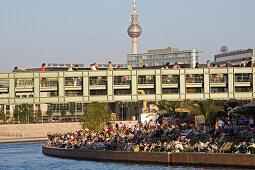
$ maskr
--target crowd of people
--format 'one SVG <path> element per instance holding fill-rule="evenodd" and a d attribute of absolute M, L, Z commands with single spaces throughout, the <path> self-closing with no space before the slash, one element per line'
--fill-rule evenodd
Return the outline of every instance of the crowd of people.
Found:
<path fill-rule="evenodd" d="M 252 58 L 249 58 L 249 60 L 247 63 L 245 58 L 244 57 L 242 61 L 239 65 L 239 67 L 253 67 L 254 63 Z M 166 63 L 166 64 L 161 67 L 161 69 L 168 69 L 172 68 L 173 69 L 178 69 L 182 67 L 176 62 L 172 67 L 169 62 Z M 206 65 L 207 68 L 219 68 L 220 66 L 221 65 L 211 64 L 210 60 L 207 60 Z M 75 65 L 75 69 L 73 65 L 74 64 L 70 64 L 68 71 L 78 71 L 79 69 L 79 64 Z M 97 63 L 92 63 L 94 64 L 90 64 L 90 70 L 94 71 L 99 70 Z M 113 67 L 111 61 L 108 61 L 108 66 L 107 70 L 113 70 Z M 47 64 L 43 63 L 41 68 L 41 72 L 45 72 L 45 69 L 46 65 Z M 230 61 L 229 60 L 225 66 L 226 67 L 232 67 L 232 65 Z M 15 66 L 12 72 L 19 72 L 19 68 L 16 66 Z M 183 64 L 182 64 L 185 69 L 188 64 L 186 60 L 184 60 Z M 199 65 L 198 61 L 194 67 L 195 68 L 200 68 L 200 63 Z M 121 70 L 121 67 L 119 66 L 117 66 L 116 70 Z M 131 67 L 132 70 L 132 67 L 131 66 L 127 66 L 127 68 L 129 71 Z M 146 67 L 144 64 L 142 68 L 145 69 Z"/>
<path fill-rule="evenodd" d="M 255 154 L 255 146 L 254 142 L 255 138 L 254 128 L 250 128 L 246 132 L 236 131 L 230 132 L 235 128 L 226 122 L 226 127 L 221 121 L 223 120 L 217 120 L 216 125 L 218 127 L 204 128 L 195 128 L 193 123 L 169 124 L 159 124 L 151 120 L 148 122 L 132 125 L 130 122 L 128 125 L 120 123 L 111 124 L 101 132 L 94 132 L 90 130 L 81 130 L 76 132 L 48 134 L 48 138 L 47 145 L 50 146 L 62 148 L 77 149 L 100 150 L 128 151 L 133 152 L 205 152 L 214 153 L 223 152 L 238 153 Z M 241 140 L 235 144 L 231 141 L 227 141 L 223 142 L 221 141 L 225 134 L 229 135 L 233 138 L 236 137 Z"/>

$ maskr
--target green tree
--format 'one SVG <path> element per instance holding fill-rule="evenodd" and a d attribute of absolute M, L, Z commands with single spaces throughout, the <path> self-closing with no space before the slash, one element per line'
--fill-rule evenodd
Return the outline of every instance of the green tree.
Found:
<path fill-rule="evenodd" d="M 118 104 L 117 103 L 116 101 L 115 106 L 115 113 L 118 119 L 119 119 L 120 113 L 120 109 Z"/>
<path fill-rule="evenodd" d="M 19 123 L 20 119 L 20 106 L 19 105 L 15 105 L 14 114 L 15 121 L 16 119 Z"/>
<path fill-rule="evenodd" d="M 62 117 L 66 116 L 66 111 L 63 103 L 61 106 L 61 115 Z"/>
<path fill-rule="evenodd" d="M 4 124 L 5 122 L 5 116 L 4 111 L 4 107 L 5 106 L 1 105 L 0 110 L 0 120 L 4 120 Z"/>
<path fill-rule="evenodd" d="M 83 129 L 85 129 L 87 128 L 96 132 L 98 132 L 102 130 L 110 119 L 109 108 L 107 104 L 103 103 L 88 103 L 84 110 L 84 113 L 82 125 Z"/>
<path fill-rule="evenodd" d="M 29 104 L 24 104 L 20 105 L 15 105 L 14 114 L 14 116 L 16 120 L 21 122 L 24 123 L 29 123 L 34 121 L 34 109 L 33 105 Z"/>
<path fill-rule="evenodd" d="M 237 114 L 243 118 L 250 120 L 248 119 L 253 118 L 254 118 L 255 114 L 255 112 L 254 108 L 250 107 L 239 107 L 236 112 Z"/>
<path fill-rule="evenodd" d="M 163 112 L 162 111 L 169 114 L 170 115 L 172 115 L 177 116 L 176 112 L 176 108 L 177 109 L 181 107 L 181 102 L 179 101 L 161 101 L 156 105 L 158 105 L 159 111 L 159 112 Z"/>
<path fill-rule="evenodd" d="M 73 117 L 75 113 L 75 103 L 70 103 L 69 112 Z"/>
<path fill-rule="evenodd" d="M 208 122 L 210 122 L 214 117 L 215 119 L 216 114 L 222 110 L 222 107 L 220 103 L 214 102 L 216 101 L 209 99 L 211 100 L 201 101 L 197 101 L 190 103 L 189 102 L 189 106 L 191 106 L 191 112 L 198 115 L 203 115 L 205 117 L 205 121 Z"/>
<path fill-rule="evenodd" d="M 42 119 L 42 113 L 40 105 L 39 104 L 37 111 L 36 110 L 37 121 L 41 119 Z"/>
<path fill-rule="evenodd" d="M 132 103 L 130 110 L 131 116 L 135 116 L 136 119 L 137 117 L 137 110 L 136 110 L 134 105 Z"/>
<path fill-rule="evenodd" d="M 46 115 L 51 119 L 51 117 L 53 114 L 52 110 L 49 104 L 47 107 Z"/>
<path fill-rule="evenodd" d="M 35 120 L 34 110 L 34 106 L 31 104 L 26 104 L 25 108 L 26 107 L 27 114 L 26 112 L 27 116 L 27 123 L 34 122 Z"/>

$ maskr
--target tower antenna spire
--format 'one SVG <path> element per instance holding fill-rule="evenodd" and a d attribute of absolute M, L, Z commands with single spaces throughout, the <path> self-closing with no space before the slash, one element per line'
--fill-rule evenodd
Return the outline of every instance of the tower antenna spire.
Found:
<path fill-rule="evenodd" d="M 136 7 L 135 2 L 136 4 L 135 0 L 133 0 L 133 14 L 136 14 Z"/>

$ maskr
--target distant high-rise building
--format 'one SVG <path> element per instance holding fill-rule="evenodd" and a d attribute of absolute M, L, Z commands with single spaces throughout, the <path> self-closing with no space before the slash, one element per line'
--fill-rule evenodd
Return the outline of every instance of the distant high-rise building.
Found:
<path fill-rule="evenodd" d="M 185 60 L 187 63 L 192 65 L 192 67 L 195 67 L 196 62 L 198 62 L 198 54 L 202 52 L 203 51 L 195 50 L 181 50 L 181 51 L 177 48 L 173 48 L 169 47 L 165 49 L 148 50 L 148 52 L 147 53 L 137 54 L 128 54 L 127 57 L 127 64 L 134 67 L 140 67 L 144 65 L 147 66 L 160 66 L 165 64 L 168 62 L 172 65 L 176 63 L 181 64 L 183 64 Z"/>
<path fill-rule="evenodd" d="M 132 54 L 137 54 L 137 39 L 141 34 L 142 30 L 140 26 L 139 24 L 138 26 L 138 14 L 137 16 L 136 11 L 135 0 L 134 0 L 133 5 L 133 13 L 131 15 L 131 24 L 128 29 L 127 31 L 129 36 L 132 38 Z"/>
<path fill-rule="evenodd" d="M 231 51 L 225 50 L 227 48 L 222 48 L 226 46 L 223 46 L 220 51 L 220 54 L 214 55 L 214 60 L 213 64 L 219 65 L 221 66 L 225 66 L 229 60 L 230 62 L 233 66 L 238 65 L 243 61 L 243 58 L 245 58 L 248 63 L 249 59 L 250 58 L 254 58 L 254 49 L 244 49 Z"/>

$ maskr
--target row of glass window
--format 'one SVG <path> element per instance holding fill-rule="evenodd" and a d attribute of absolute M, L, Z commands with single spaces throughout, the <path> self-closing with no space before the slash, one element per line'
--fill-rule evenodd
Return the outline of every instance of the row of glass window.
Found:
<path fill-rule="evenodd" d="M 178 94 L 180 93 L 180 89 L 178 88 L 162 88 L 162 94 Z M 114 95 L 131 95 L 132 92 L 131 89 L 114 89 Z M 210 90 L 211 93 L 223 93 L 228 92 L 228 88 L 226 87 L 211 87 Z M 201 87 L 192 88 L 186 88 L 186 93 L 204 93 L 204 89 L 205 88 Z M 73 97 L 82 96 L 82 91 L 65 91 L 65 96 L 68 97 Z M 252 92 L 253 90 L 252 86 L 248 86 L 246 87 L 236 87 L 234 88 L 235 92 Z M 106 89 L 104 90 L 90 90 L 89 94 L 91 95 L 89 96 L 103 95 L 107 95 L 107 91 Z M 139 91 L 143 91 L 143 94 L 155 94 L 155 89 L 150 88 L 148 89 L 138 89 Z M 58 96 L 58 92 L 50 92 L 47 97 L 56 97 Z M 31 95 L 22 95 L 23 98 L 31 98 L 33 97 L 33 93 L 29 94 Z M 22 96 L 20 95 L 16 95 L 16 97 L 20 98 Z M 4 98 L 2 97 L 0 97 L 0 98 Z M 67 107 L 66 110 L 68 109 Z"/>
<path fill-rule="evenodd" d="M 15 87 L 22 88 L 32 88 L 34 85 L 34 80 L 32 79 L 16 79 L 15 82 Z M 228 81 L 228 75 L 226 74 L 210 74 L 210 82 L 213 83 L 227 83 Z M 203 83 L 204 79 L 204 75 L 202 74 L 187 74 L 186 77 L 186 83 Z M 83 81 L 81 77 L 66 77 L 65 80 L 65 86 L 82 86 Z M 97 77 L 89 77 L 89 84 L 92 85 L 107 85 L 107 77 L 105 76 L 99 76 Z M 130 85 L 131 83 L 131 76 L 115 76 L 114 79 L 114 85 Z M 243 73 L 241 74 L 235 74 L 234 78 L 235 82 L 252 82 L 252 74 L 250 73 Z M 153 75 L 139 75 L 138 78 L 138 83 L 141 84 L 155 84 L 155 76 Z M 175 82 L 179 82 L 179 75 L 162 75 L 162 83 L 165 84 L 175 84 Z M 46 79 L 42 79 L 41 84 L 41 86 L 46 87 L 53 87 L 58 85 L 58 80 L 55 78 L 48 78 Z M 9 82 L 5 80 L 0 80 L 0 88 L 8 88 L 9 86 Z"/>
<path fill-rule="evenodd" d="M 127 58 L 128 60 L 132 60 L 137 59 L 135 60 L 144 59 L 161 58 L 166 58 L 181 57 L 188 58 L 193 55 L 191 54 L 193 53 L 182 53 L 178 54 L 163 54 L 147 55 L 139 55 L 133 56 L 135 55 L 130 56 L 130 54 Z M 198 56 L 198 54 L 195 55 Z"/>

